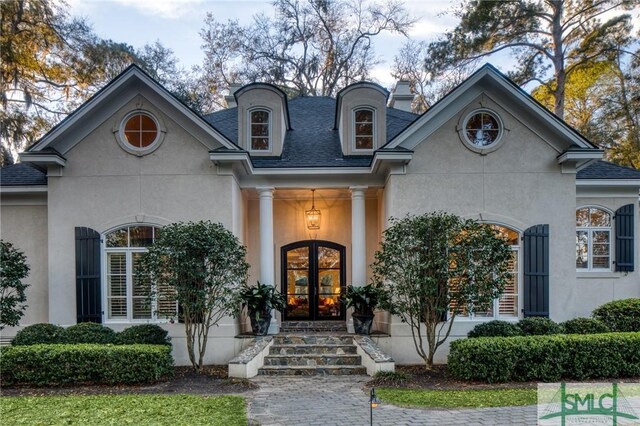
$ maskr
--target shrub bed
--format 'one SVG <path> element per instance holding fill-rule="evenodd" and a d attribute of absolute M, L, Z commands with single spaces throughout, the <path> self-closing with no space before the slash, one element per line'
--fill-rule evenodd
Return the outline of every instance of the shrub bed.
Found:
<path fill-rule="evenodd" d="M 468 338 L 489 337 L 509 337 L 522 335 L 522 331 L 516 324 L 505 321 L 495 320 L 478 324 L 468 333 Z"/>
<path fill-rule="evenodd" d="M 129 327 L 117 334 L 116 343 L 119 344 L 143 344 L 166 345 L 171 345 L 168 335 L 168 331 L 157 325 L 151 324 L 144 324 Z"/>
<path fill-rule="evenodd" d="M 630 298 L 613 301 L 600 306 L 593 311 L 593 317 L 601 321 L 609 327 L 612 331 L 621 332 L 640 332 L 640 298 Z"/>
<path fill-rule="evenodd" d="M 13 345 L 23 345 L 46 344 L 60 343 L 63 341 L 63 337 L 65 330 L 63 327 L 51 324 L 41 323 L 43 324 L 36 324 L 26 327 L 18 332 L 12 342 Z"/>
<path fill-rule="evenodd" d="M 529 317 L 521 320 L 517 323 L 518 327 L 522 330 L 522 334 L 526 336 L 537 335 L 552 335 L 559 334 L 563 331 L 560 326 L 549 318 L 539 317 Z"/>
<path fill-rule="evenodd" d="M 0 368 L 3 385 L 18 384 L 27 384 L 39 386 L 52 386 L 87 383 L 104 384 L 127 384 L 150 383 L 172 374 L 173 370 L 173 360 L 170 347 L 163 345 L 128 345 L 70 344 L 41 345 L 15 346 L 4 348 L 0 351 Z"/>
<path fill-rule="evenodd" d="M 463 339 L 452 342 L 448 363 L 448 371 L 456 377 L 465 380 L 476 380 L 489 382 L 524 381 L 558 381 L 562 379 L 587 380 L 585 379 L 636 377 L 640 376 L 640 333 L 605 333 L 607 334 L 579 335 L 529 336 L 504 338 L 500 337 Z"/>
<path fill-rule="evenodd" d="M 561 324 L 562 329 L 564 333 L 569 334 L 594 334 L 612 332 L 607 325 L 600 321 L 592 318 L 574 318 L 576 319 L 569 320 Z"/>

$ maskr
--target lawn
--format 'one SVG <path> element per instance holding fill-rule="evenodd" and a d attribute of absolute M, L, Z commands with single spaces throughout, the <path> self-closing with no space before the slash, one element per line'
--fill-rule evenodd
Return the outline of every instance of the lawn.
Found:
<path fill-rule="evenodd" d="M 377 388 L 376 392 L 379 398 L 384 402 L 400 406 L 432 408 L 471 408 L 513 406 L 533 405 L 537 403 L 537 396 L 536 389 L 486 389 L 464 390 L 431 390 L 388 388 Z"/>
<path fill-rule="evenodd" d="M 107 395 L 85 396 L 63 396 L 5 397 L 0 398 L 0 417 L 5 425 L 118 425 L 122 424 L 147 425 L 218 425 L 222 426 L 247 425 L 247 418 L 244 398 L 237 396 L 221 396 L 209 397 L 186 395 Z"/>

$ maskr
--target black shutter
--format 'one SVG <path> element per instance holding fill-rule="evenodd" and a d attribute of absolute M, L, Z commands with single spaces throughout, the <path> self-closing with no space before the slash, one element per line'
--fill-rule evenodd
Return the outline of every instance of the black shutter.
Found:
<path fill-rule="evenodd" d="M 82 227 L 75 227 L 75 233 L 76 255 L 76 292 L 77 322 L 91 322 L 102 323 L 100 256 L 100 234 L 93 229 Z"/>
<path fill-rule="evenodd" d="M 526 230 L 524 234 L 524 248 L 523 252 L 524 260 L 524 317 L 536 316 L 549 317 L 549 226 L 548 224 L 534 226 Z"/>
<path fill-rule="evenodd" d="M 628 204 L 618 209 L 615 214 L 615 237 L 616 263 L 615 270 L 621 272 L 634 272 L 634 204 Z"/>

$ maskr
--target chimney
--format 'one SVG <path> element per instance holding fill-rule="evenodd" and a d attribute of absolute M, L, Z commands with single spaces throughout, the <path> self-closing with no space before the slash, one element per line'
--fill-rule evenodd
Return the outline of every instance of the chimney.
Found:
<path fill-rule="evenodd" d="M 388 106 L 394 108 L 408 112 L 412 112 L 411 106 L 414 96 L 411 92 L 410 85 L 409 81 L 401 81 L 403 80 L 397 82 L 397 83 L 391 94 Z"/>
<path fill-rule="evenodd" d="M 229 86 L 229 94 L 225 96 L 225 101 L 227 105 L 227 108 L 232 108 L 237 107 L 237 105 L 234 94 L 236 91 L 242 87 L 242 84 L 238 83 L 230 83 Z"/>

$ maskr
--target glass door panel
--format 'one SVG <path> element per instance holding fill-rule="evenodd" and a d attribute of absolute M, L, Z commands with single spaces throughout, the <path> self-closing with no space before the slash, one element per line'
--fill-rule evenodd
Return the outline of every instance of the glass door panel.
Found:
<path fill-rule="evenodd" d="M 286 280 L 287 316 L 293 318 L 308 318 L 310 313 L 310 304 L 309 255 L 310 249 L 308 246 L 293 249 L 286 252 L 286 267 L 287 271 Z"/>

